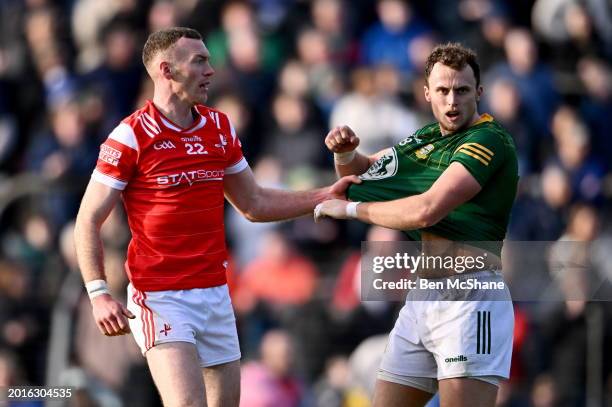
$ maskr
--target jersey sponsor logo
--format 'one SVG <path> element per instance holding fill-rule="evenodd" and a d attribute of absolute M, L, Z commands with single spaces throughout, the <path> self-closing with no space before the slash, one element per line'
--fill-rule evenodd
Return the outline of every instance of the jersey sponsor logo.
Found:
<path fill-rule="evenodd" d="M 494 152 L 478 143 L 465 143 L 458 147 L 455 151 L 455 153 L 462 153 L 471 157 L 479 161 L 486 166 L 488 166 L 494 156 Z"/>
<path fill-rule="evenodd" d="M 99 155 L 99 159 L 110 164 L 114 166 L 118 166 L 119 160 L 122 154 L 122 152 L 102 143 Z"/>
<path fill-rule="evenodd" d="M 181 141 L 186 142 L 201 142 L 202 140 L 202 138 L 198 136 L 192 136 L 190 137 L 183 137 L 182 136 Z"/>
<path fill-rule="evenodd" d="M 191 170 L 193 171 L 188 171 L 157 177 L 157 184 L 164 186 L 177 186 L 183 184 L 187 184 L 191 186 L 195 183 L 209 181 L 219 181 L 223 179 L 224 174 L 224 170 Z"/>
<path fill-rule="evenodd" d="M 398 161 L 396 151 L 393 147 L 390 152 L 386 154 L 381 157 L 369 168 L 367 172 L 359 177 L 363 180 L 378 180 L 391 177 L 397 173 L 398 167 Z"/>
<path fill-rule="evenodd" d="M 415 152 L 415 155 L 420 159 L 426 159 L 428 156 L 434 149 L 435 148 L 433 144 L 429 144 L 419 149 Z"/>
<path fill-rule="evenodd" d="M 155 150 L 169 149 L 173 149 L 176 148 L 174 144 L 169 140 L 163 140 L 155 143 L 153 146 Z"/>
<path fill-rule="evenodd" d="M 468 360 L 468 358 L 464 355 L 459 355 L 455 357 L 450 357 L 445 359 L 444 361 L 447 363 L 463 362 L 467 362 Z"/>

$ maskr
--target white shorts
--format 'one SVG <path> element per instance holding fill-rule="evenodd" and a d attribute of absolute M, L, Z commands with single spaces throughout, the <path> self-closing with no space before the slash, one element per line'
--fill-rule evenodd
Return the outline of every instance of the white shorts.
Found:
<path fill-rule="evenodd" d="M 141 292 L 129 284 L 127 289 L 128 295 L 128 308 L 137 318 L 129 319 L 130 329 L 143 355 L 151 348 L 162 343 L 177 342 L 188 342 L 196 345 L 201 367 L 208 367 L 237 360 L 241 357 L 233 309 L 227 285 L 196 289 Z"/>
<path fill-rule="evenodd" d="M 431 292 L 425 295 L 410 292 L 391 333 L 380 367 L 378 377 L 383 380 L 404 384 L 421 383 L 417 387 L 430 392 L 436 392 L 438 380 L 449 378 L 468 377 L 485 381 L 497 385 L 500 379 L 509 378 L 514 326 L 514 312 L 507 287 L 504 293 L 490 294 L 482 290 L 469 293 L 459 301 L 436 300 L 437 297 L 449 299 L 449 292 L 439 293 Z M 450 278 L 467 278 L 478 276 L 481 281 L 501 281 L 501 274 L 486 271 Z"/>

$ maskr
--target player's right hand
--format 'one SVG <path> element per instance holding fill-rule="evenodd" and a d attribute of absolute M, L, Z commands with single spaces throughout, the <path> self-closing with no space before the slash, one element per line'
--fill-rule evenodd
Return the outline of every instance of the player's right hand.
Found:
<path fill-rule="evenodd" d="M 330 130 L 325 139 L 325 144 L 330 151 L 334 153 L 343 153 L 353 151 L 358 147 L 360 140 L 350 127 L 346 126 L 339 126 Z"/>
<path fill-rule="evenodd" d="M 91 300 L 93 316 L 96 323 L 102 334 L 109 336 L 115 336 L 129 334 L 130 330 L 128 322 L 126 318 L 134 319 L 135 315 L 122 304 L 114 299 L 108 294 L 104 294 L 96 297 Z"/>

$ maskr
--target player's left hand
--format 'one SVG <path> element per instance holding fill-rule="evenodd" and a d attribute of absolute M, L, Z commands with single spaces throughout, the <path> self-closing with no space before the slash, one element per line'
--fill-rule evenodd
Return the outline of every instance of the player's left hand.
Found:
<path fill-rule="evenodd" d="M 317 223 L 319 219 L 323 217 L 329 217 L 337 219 L 347 219 L 348 217 L 347 211 L 346 209 L 349 202 L 345 200 L 339 199 L 331 199 L 318 204 L 314 210 L 314 219 Z"/>
<path fill-rule="evenodd" d="M 358 176 L 354 175 L 350 175 L 341 178 L 329 187 L 327 196 L 325 200 L 335 199 L 339 199 L 343 200 L 346 199 L 346 191 L 351 184 L 360 184 L 362 181 Z"/>

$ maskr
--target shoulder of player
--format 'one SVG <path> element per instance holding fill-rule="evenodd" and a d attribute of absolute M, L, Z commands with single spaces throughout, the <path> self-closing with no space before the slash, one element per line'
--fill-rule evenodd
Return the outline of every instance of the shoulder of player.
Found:
<path fill-rule="evenodd" d="M 437 122 L 432 122 L 422 127 L 414 132 L 414 135 L 419 136 L 430 135 L 434 134 L 438 129 L 439 131 L 439 123 Z"/>
<path fill-rule="evenodd" d="M 119 126 L 126 125 L 132 129 L 133 135 L 138 145 L 143 145 L 149 143 L 162 133 L 162 126 L 156 120 L 153 113 L 149 111 L 149 105 L 147 104 L 122 120 Z"/>

